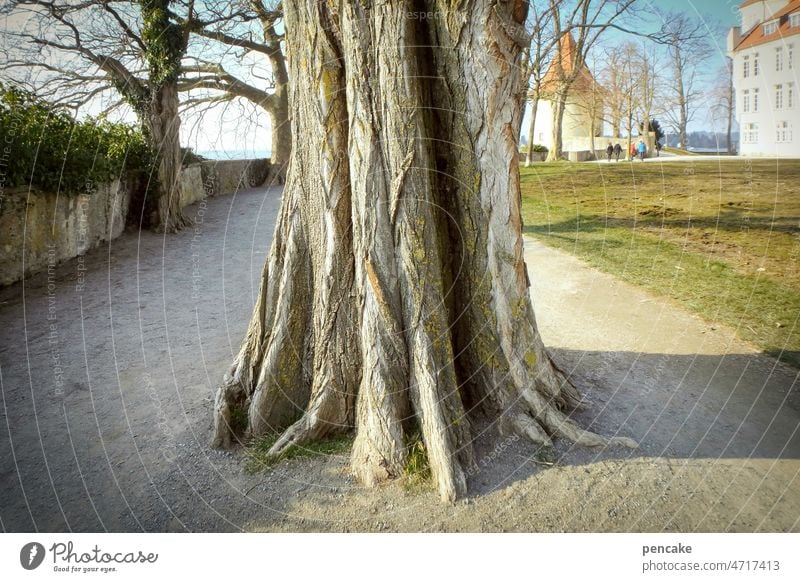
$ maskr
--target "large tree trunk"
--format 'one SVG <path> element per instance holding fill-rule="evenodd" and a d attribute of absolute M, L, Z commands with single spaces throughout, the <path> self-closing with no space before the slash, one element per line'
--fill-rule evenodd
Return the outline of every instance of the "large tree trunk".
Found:
<path fill-rule="evenodd" d="M 608 439 L 583 430 L 562 411 L 579 403 L 579 396 L 549 359 L 538 333 L 530 299 L 521 232 L 518 145 L 520 101 L 516 96 L 520 46 L 504 33 L 512 22 L 524 22 L 526 7 L 521 1 L 496 4 L 465 0 L 457 12 L 444 0 L 424 3 L 392 1 L 376 4 L 285 0 L 294 143 L 280 216 L 248 333 L 215 401 L 215 445 L 224 446 L 255 435 L 281 434 L 269 453 L 279 455 L 289 447 L 355 429 L 351 469 L 364 484 L 371 484 L 403 474 L 409 436 L 419 429 L 441 499 L 451 500 L 466 493 L 466 471 L 474 466 L 471 427 L 478 418 L 546 445 L 557 435 L 587 445 L 632 444 L 629 439 Z M 407 17 L 417 11 L 440 13 L 444 18 L 420 20 Z M 236 422 L 246 414 L 246 429 Z"/>
<path fill-rule="evenodd" d="M 152 93 L 146 126 L 156 155 L 156 175 L 150 178 L 156 180 L 156 187 L 150 190 L 155 194 L 154 198 L 146 207 L 150 226 L 159 231 L 174 232 L 185 226 L 187 222 L 183 215 L 181 205 L 181 172 L 182 162 L 179 135 L 180 125 L 178 92 L 176 83 L 171 82 L 154 89 Z"/>
<path fill-rule="evenodd" d="M 292 143 L 291 121 L 289 114 L 289 91 L 288 74 L 286 66 L 286 58 L 282 52 L 279 38 L 271 21 L 265 25 L 265 38 L 271 43 L 272 47 L 269 57 L 274 83 L 274 105 L 270 111 L 272 126 L 271 162 L 272 167 L 271 178 L 277 182 L 284 183 L 291 153 Z"/>
<path fill-rule="evenodd" d="M 175 232 L 187 224 L 181 210 L 181 174 L 182 160 L 180 148 L 180 129 L 178 81 L 182 56 L 185 52 L 188 36 L 182 28 L 170 21 L 169 12 L 171 0 L 139 0 L 142 20 L 142 42 L 148 66 L 148 102 L 140 105 L 145 117 L 145 127 L 156 158 L 156 187 L 147 189 L 156 196 L 148 196 L 145 202 L 144 209 L 149 226 L 163 232 Z"/>
<path fill-rule="evenodd" d="M 289 113 L 288 102 L 284 96 L 283 101 L 279 99 L 275 107 L 269 112 L 271 121 L 272 129 L 271 154 L 270 158 L 271 166 L 271 178 L 281 184 L 285 181 L 286 173 L 291 154 L 292 141 L 291 134 L 291 122 L 289 118 Z"/>

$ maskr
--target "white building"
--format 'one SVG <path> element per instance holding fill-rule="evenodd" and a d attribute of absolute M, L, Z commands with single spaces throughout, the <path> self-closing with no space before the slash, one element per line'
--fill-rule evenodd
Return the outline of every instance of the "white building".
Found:
<path fill-rule="evenodd" d="M 732 28 L 728 36 L 728 53 L 733 61 L 733 81 L 736 98 L 736 116 L 740 129 L 739 154 L 753 156 L 779 156 L 800 157 L 800 109 L 798 89 L 800 76 L 800 0 L 747 0 L 740 5 L 741 26 Z"/>
<path fill-rule="evenodd" d="M 553 140 L 553 119 L 554 95 L 559 88 L 561 74 L 565 77 L 574 77 L 568 95 L 562 123 L 562 151 L 569 152 L 591 150 L 591 134 L 597 137 L 602 135 L 603 115 L 602 91 L 586 65 L 583 65 L 576 75 L 573 67 L 576 42 L 571 32 L 567 32 L 560 39 L 557 55 L 544 75 L 541 85 L 541 95 L 538 102 L 535 123 L 534 143 L 544 145 L 550 150 L 554 147 Z M 595 144 L 596 148 L 605 150 L 605 143 L 598 139 Z M 560 60 L 560 71 L 557 61 Z"/>

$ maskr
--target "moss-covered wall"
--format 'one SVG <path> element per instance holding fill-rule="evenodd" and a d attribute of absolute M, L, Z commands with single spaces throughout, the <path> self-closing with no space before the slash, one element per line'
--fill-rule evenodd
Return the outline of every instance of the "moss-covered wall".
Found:
<path fill-rule="evenodd" d="M 0 285 L 8 285 L 54 265 L 81 255 L 104 242 L 118 237 L 124 230 L 133 190 L 137 185 L 135 180 L 125 181 L 116 180 L 109 183 L 96 185 L 88 184 L 85 192 L 77 195 L 68 195 L 34 191 L 25 188 L 5 189 L 0 202 Z M 181 206 L 185 207 L 209 196 L 233 193 L 239 189 L 262 185 L 268 177 L 270 167 L 269 160 L 250 160 L 206 161 L 183 169 Z"/>

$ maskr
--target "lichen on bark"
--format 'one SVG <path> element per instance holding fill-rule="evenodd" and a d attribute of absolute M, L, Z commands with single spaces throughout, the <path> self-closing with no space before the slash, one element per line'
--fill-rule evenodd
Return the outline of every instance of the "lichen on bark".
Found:
<path fill-rule="evenodd" d="M 628 439 L 602 437 L 581 429 L 566 413 L 581 397 L 548 356 L 537 330 L 523 255 L 517 142 L 521 105 L 518 96 L 520 46 L 507 25 L 525 18 L 519 2 L 488 3 L 465 0 L 455 12 L 445 0 L 370 3 L 299 0 L 284 2 L 290 67 L 293 147 L 280 217 L 248 333 L 215 398 L 215 444 L 225 446 L 265 433 L 281 434 L 269 453 L 277 456 L 291 446 L 355 430 L 351 468 L 368 485 L 403 474 L 409 433 L 421 432 L 436 487 L 444 501 L 466 494 L 466 474 L 474 465 L 473 426 L 476 419 L 547 445 L 555 435 L 590 445 L 634 444 Z M 232 411 L 243 405 L 248 411 L 248 428 L 234 431 Z M 444 15 L 439 18 L 417 18 L 421 12 Z"/>

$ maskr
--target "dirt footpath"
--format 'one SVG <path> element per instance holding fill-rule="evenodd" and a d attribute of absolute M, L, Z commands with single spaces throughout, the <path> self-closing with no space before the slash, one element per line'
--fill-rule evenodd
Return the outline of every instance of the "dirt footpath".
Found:
<path fill-rule="evenodd" d="M 0 405 L 0 527 L 5 531 L 311 531 L 800 531 L 800 397 L 798 371 L 763 355 L 735 338 L 734 331 L 696 318 L 675 305 L 593 270 L 569 256 L 529 241 L 527 253 L 539 326 L 556 359 L 586 396 L 588 406 L 577 417 L 596 431 L 633 437 L 642 444 L 637 451 L 582 449 L 558 442 L 553 465 L 542 464 L 524 442 L 489 435 L 476 444 L 481 470 L 470 478 L 471 498 L 442 505 L 432 491 L 396 483 L 366 491 L 347 476 L 347 455 L 285 462 L 264 475 L 245 474 L 241 454 L 209 450 L 211 397 L 246 328 L 279 202 L 279 191 L 253 190 L 214 199 L 188 209 L 198 227 L 170 236 L 131 232 L 86 256 L 19 284 L 0 290 Z"/>

